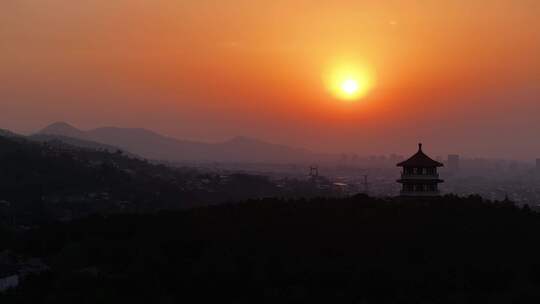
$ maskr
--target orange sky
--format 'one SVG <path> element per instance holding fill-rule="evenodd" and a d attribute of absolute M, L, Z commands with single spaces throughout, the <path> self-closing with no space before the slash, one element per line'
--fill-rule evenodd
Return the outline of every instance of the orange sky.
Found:
<path fill-rule="evenodd" d="M 412 151 L 420 139 L 437 154 L 456 153 L 517 158 L 540 157 L 540 24 L 540 0 L 518 0 L 331 1 L 181 0 L 2 0 L 0 4 L 0 127 L 28 133 L 54 121 L 64 120 L 83 128 L 107 125 L 149 128 L 174 137 L 215 141 L 241 135 L 325 151 L 343 151 L 364 154 Z M 369 95 L 355 103 L 337 100 L 324 83 L 324 76 L 338 64 L 353 64 L 372 70 L 376 75 L 376 83 Z"/>

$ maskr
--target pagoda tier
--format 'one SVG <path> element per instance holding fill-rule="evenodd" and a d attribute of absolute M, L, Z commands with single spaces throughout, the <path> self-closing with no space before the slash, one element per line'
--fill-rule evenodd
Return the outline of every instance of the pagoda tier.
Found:
<path fill-rule="evenodd" d="M 444 182 L 439 176 L 436 168 L 444 166 L 443 164 L 432 159 L 422 152 L 422 145 L 420 142 L 418 152 L 407 160 L 397 164 L 397 166 L 403 168 L 400 179 L 396 181 L 402 184 L 401 196 L 418 197 L 440 196 L 440 192 L 438 188 L 438 184 Z"/>

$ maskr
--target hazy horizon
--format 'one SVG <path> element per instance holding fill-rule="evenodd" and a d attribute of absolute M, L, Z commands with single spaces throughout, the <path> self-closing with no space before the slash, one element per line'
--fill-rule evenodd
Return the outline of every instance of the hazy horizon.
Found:
<path fill-rule="evenodd" d="M 196 143 L 212 145 L 230 143 L 239 139 L 267 144 L 285 147 L 320 155 L 340 157 L 342 155 L 363 157 L 382 156 L 389 156 L 394 155 L 402 157 L 408 157 L 413 154 L 418 150 L 418 143 L 422 143 L 421 141 L 406 147 L 408 150 L 403 153 L 399 153 L 395 151 L 384 151 L 378 154 L 363 154 L 357 151 L 328 151 L 311 149 L 294 143 L 290 144 L 269 141 L 263 138 L 238 135 L 218 140 L 202 140 L 176 137 L 161 133 L 155 130 L 133 126 L 115 126 L 111 125 L 97 126 L 89 128 L 81 128 L 74 124 L 64 121 L 56 121 L 36 130 L 28 132 L 17 132 L 14 130 L 6 129 L 20 135 L 31 136 L 40 134 L 61 135 L 76 138 L 80 137 L 61 134 L 64 132 L 57 133 L 57 131 L 51 133 L 46 131 L 50 127 L 56 128 L 59 125 L 65 125 L 83 132 L 86 134 L 93 131 L 111 129 L 127 131 L 147 131 L 165 139 L 169 139 L 187 143 L 191 142 Z M 464 160 L 480 159 L 493 160 L 523 161 L 530 163 L 537 159 L 524 159 L 497 157 L 492 157 L 481 155 L 471 155 L 460 153 L 460 151 L 434 153 L 435 150 L 427 148 L 432 148 L 424 142 L 424 150 L 434 158 L 440 158 L 445 159 L 451 154 L 457 154 Z M 86 138 L 86 140 L 94 141 L 98 143 L 107 144 L 114 146 L 114 142 L 107 140 L 103 141 L 98 139 Z M 136 152 L 128 149 L 127 152 Z"/>
<path fill-rule="evenodd" d="M 420 140 L 431 156 L 457 154 L 465 156 L 531 160 L 540 157 L 540 118 L 540 27 L 538 21 L 540 2 L 528 0 L 515 1 L 487 0 L 442 2 L 433 0 L 416 3 L 405 1 L 328 2 L 324 1 L 275 1 L 271 3 L 238 0 L 224 1 L 128 1 L 8 0 L 0 3 L 0 45 L 2 52 L 0 59 L 0 127 L 22 133 L 32 133 L 54 122 L 65 121 L 83 130 L 106 126 L 148 129 L 174 138 L 217 143 L 240 135 L 320 152 L 367 155 L 396 153 L 407 156 L 414 152 Z M 365 96 L 353 102 L 341 100 L 332 94 L 325 83 L 325 76 L 338 65 L 354 66 L 370 71 L 373 84 Z"/>

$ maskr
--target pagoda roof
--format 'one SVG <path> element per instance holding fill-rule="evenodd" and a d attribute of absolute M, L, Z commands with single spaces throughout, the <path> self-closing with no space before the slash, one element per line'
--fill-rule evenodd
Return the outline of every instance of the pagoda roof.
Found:
<path fill-rule="evenodd" d="M 445 165 L 435 160 L 434 160 L 425 154 L 422 150 L 422 145 L 420 142 L 418 152 L 408 159 L 404 161 L 397 164 L 398 167 L 442 167 Z"/>

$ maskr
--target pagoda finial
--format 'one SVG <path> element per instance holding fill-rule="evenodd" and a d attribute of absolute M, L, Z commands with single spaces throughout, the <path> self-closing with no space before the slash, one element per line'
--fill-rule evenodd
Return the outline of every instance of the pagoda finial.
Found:
<path fill-rule="evenodd" d="M 419 147 L 419 151 L 422 151 L 422 143 L 419 143 L 418 146 Z"/>

